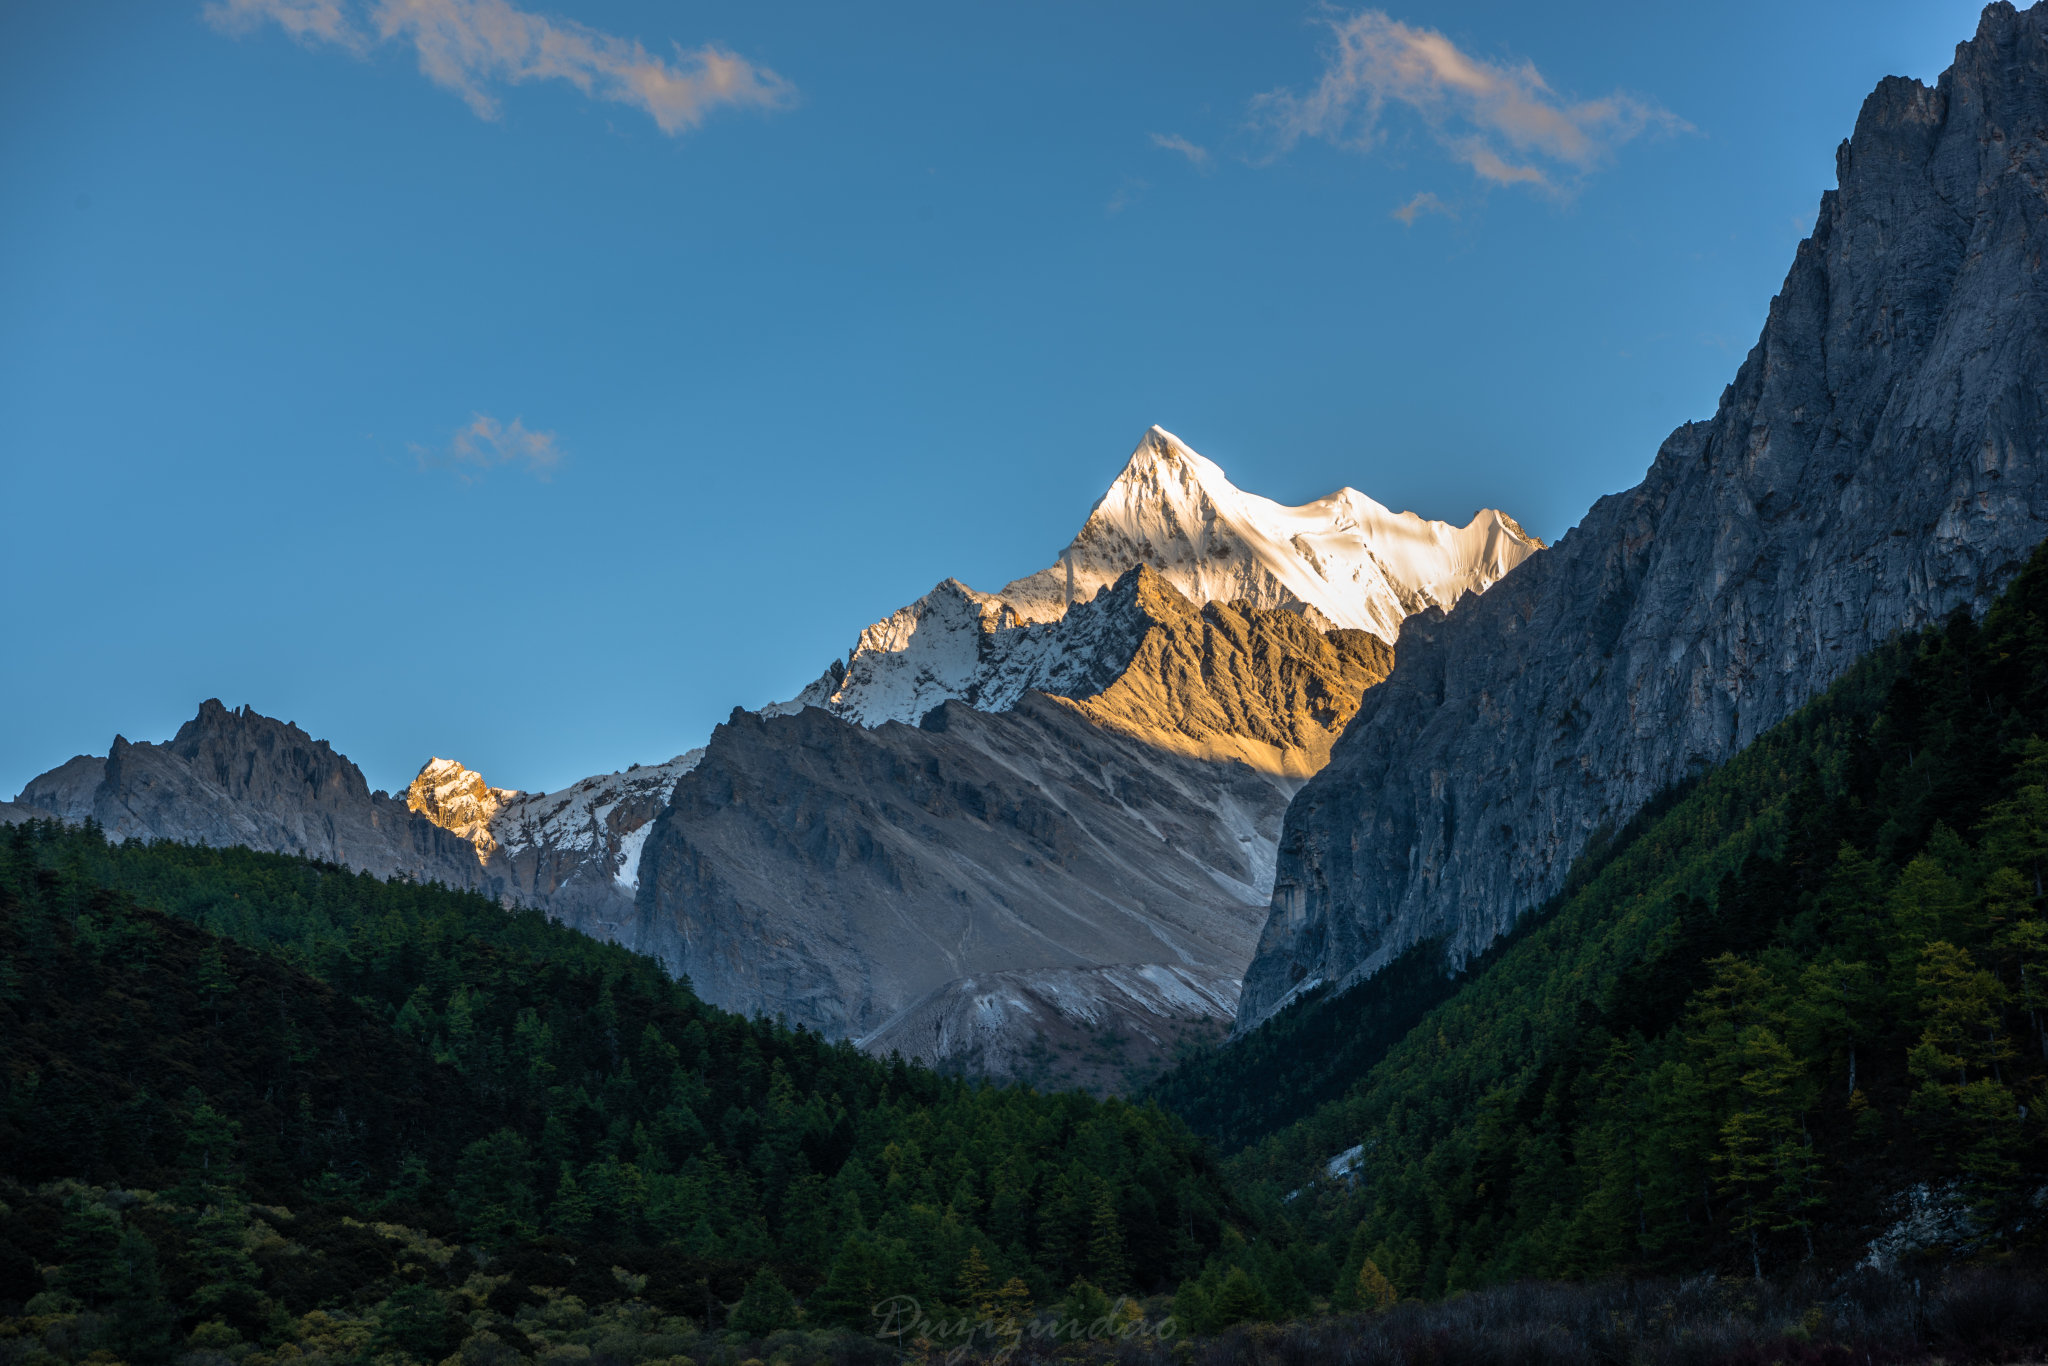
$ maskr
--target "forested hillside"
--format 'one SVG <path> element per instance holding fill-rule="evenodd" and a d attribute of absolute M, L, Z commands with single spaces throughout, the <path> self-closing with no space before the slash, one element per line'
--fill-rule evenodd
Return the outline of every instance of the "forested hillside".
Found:
<path fill-rule="evenodd" d="M 1232 1169 L 1274 1236 L 1331 1267 L 1335 1303 L 1356 1303 L 1364 1264 L 1399 1292 L 1426 1296 L 1521 1277 L 1581 1277 L 1624 1271 L 1771 1273 L 1854 1263 L 1924 1186 L 1923 1250 L 1941 1258 L 2023 1254 L 2042 1238 L 2033 1210 L 2048 1159 L 2042 1095 L 2048 1056 L 2048 940 L 2041 911 L 2048 853 L 2048 558 L 2040 552 L 1980 622 L 1960 611 L 1938 628 L 1893 641 L 1722 769 L 1703 775 L 1630 838 L 1616 839 L 1568 892 L 1414 1028 L 1345 1096 L 1232 1160 Z M 1348 1179 L 1326 1174 L 1329 1158 L 1361 1148 Z"/>
<path fill-rule="evenodd" d="M 0 1146 L 8 1155 L 0 1228 L 0 1312 L 92 1317 L 96 1344 L 133 1363 L 198 1346 L 269 1345 L 344 1331 L 435 1362 L 473 1333 L 479 1312 L 510 1342 L 535 1315 L 586 1316 L 609 1302 L 722 1328 L 735 1313 L 754 1332 L 796 1324 L 791 1292 L 805 1297 L 804 1325 L 872 1327 L 870 1305 L 898 1291 L 938 1306 L 1002 1294 L 1010 1308 L 1053 1304 L 1081 1277 L 1112 1293 L 1165 1289 L 1200 1266 L 1235 1218 L 1217 1166 L 1186 1129 L 1159 1109 L 972 1085 L 706 1006 L 648 960 L 464 892 L 380 880 L 292 857 L 158 843 L 109 846 L 96 829 L 19 825 L 0 838 L 0 1033 L 6 1036 Z"/>
<path fill-rule="evenodd" d="M 1419 941 L 1371 978 L 1337 993 L 1323 987 L 1304 995 L 1254 1031 L 1220 1046 L 1186 1047 L 1174 1068 L 1148 1084 L 1139 1094 L 1178 1114 L 1227 1155 L 1287 1128 L 1350 1091 L 1429 1011 L 1495 966 L 1690 792 L 1696 779 L 1666 790 L 1647 803 L 1619 833 L 1597 832 L 1557 895 L 1457 971 L 1445 966 L 1441 940 Z"/>
<path fill-rule="evenodd" d="M 1793 1276 L 1850 1266 L 1923 1187 L 1921 1240 L 1893 1251 L 1944 1262 L 2033 1258 L 2043 1143 L 2048 953 L 2048 558 L 2038 556 L 1990 612 L 1892 642 L 1726 767 L 1694 777 L 1583 858 L 1567 891 L 1453 981 L 1421 950 L 1372 991 L 1316 1002 L 1162 1080 L 1156 1092 L 1224 1142 L 1260 1139 L 1227 1162 L 1161 1107 L 975 1085 L 707 1006 L 653 962 L 479 897 L 251 851 L 106 842 L 98 830 L 31 822 L 0 838 L 0 1028 L 8 1039 L 0 1104 L 0 1334 L 9 1360 L 275 1366 L 304 1356 L 509 1366 L 596 1350 L 630 1364 L 781 1331 L 791 1353 L 846 1355 L 876 1302 L 898 1292 L 961 1315 L 1061 1307 L 1102 1323 L 1109 1293 L 1168 1293 L 1181 1331 L 1382 1306 L 1510 1280 L 1634 1273 Z M 1337 1095 L 1277 1134 L 1275 1117 Z"/>

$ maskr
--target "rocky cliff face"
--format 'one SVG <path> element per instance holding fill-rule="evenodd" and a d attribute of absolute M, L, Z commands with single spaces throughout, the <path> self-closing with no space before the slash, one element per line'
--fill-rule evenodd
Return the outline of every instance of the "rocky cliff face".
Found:
<path fill-rule="evenodd" d="M 1096 641 L 1089 669 L 1076 671 L 1070 697 L 1027 691 L 1000 714 L 949 701 L 928 713 L 922 726 L 854 727 L 816 707 L 773 718 L 736 711 L 677 789 L 645 845 L 634 926 L 620 938 L 688 973 L 706 999 L 740 1010 L 778 1012 L 835 1036 L 864 1036 L 943 984 L 982 972 L 1170 964 L 1233 978 L 1248 957 L 1271 877 L 1270 853 L 1287 800 L 1388 663 L 1385 648 L 1363 632 L 1318 632 L 1285 610 L 1191 603 L 1147 567 L 1070 613 L 1067 627 Z"/>
<path fill-rule="evenodd" d="M 1392 677 L 1368 694 L 1327 767 L 1302 790 L 1287 816 L 1271 910 L 1240 1001 L 1239 1029 L 1255 1025 L 1307 984 L 1361 980 L 1419 938 L 1442 933 L 1462 960 L 1552 893 L 1592 832 L 1623 823 L 1651 794 L 1698 767 L 1721 761 L 1818 691 L 1858 654 L 1890 634 L 1994 595 L 2048 529 L 2048 277 L 2048 9 L 1993 4 L 1936 87 L 1888 77 L 1868 99 L 1837 159 L 1839 188 L 1826 194 L 1761 334 L 1711 420 L 1674 431 L 1639 487 L 1601 500 L 1568 536 L 1450 614 L 1429 609 L 1404 623 Z"/>
<path fill-rule="evenodd" d="M 117 735 L 106 758 L 80 756 L 29 783 L 16 801 L 73 823 L 96 818 L 111 839 L 154 838 L 305 854 L 387 878 L 401 875 L 499 894 L 468 841 L 431 823 L 382 791 L 372 792 L 355 764 L 294 725 L 210 700 L 166 744 L 132 743 Z"/>

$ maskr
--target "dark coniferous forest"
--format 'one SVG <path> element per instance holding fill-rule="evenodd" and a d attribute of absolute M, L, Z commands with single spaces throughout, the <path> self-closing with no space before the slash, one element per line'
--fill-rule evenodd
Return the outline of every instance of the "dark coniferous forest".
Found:
<path fill-rule="evenodd" d="M 1005 1340 L 945 1338 L 944 1321 L 1077 1324 L 1023 1349 L 1184 1361 L 1192 1338 L 1213 1358 L 1421 1360 L 1457 1341 L 1468 1359 L 1736 1360 L 1773 1342 L 1989 1354 L 2038 1344 L 2048 1065 L 2048 560 L 2039 555 L 1989 612 L 1893 641 L 1721 770 L 1700 774 L 1590 849 L 1560 896 L 1455 975 L 1424 945 L 1373 984 L 1302 1005 L 1244 1041 L 1190 1058 L 1135 1102 L 983 1085 L 706 1005 L 649 960 L 471 895 L 243 849 L 107 842 L 99 830 L 31 822 L 0 837 L 0 1016 L 8 1043 L 0 1105 L 0 1356 L 11 1362 L 268 1366 L 303 1357 L 402 1363 L 849 1361 Z M 1553 1356 L 1513 1355 L 1503 1316 L 1541 1312 L 1556 1321 Z M 879 1339 L 874 1305 L 913 1296 L 926 1318 Z"/>

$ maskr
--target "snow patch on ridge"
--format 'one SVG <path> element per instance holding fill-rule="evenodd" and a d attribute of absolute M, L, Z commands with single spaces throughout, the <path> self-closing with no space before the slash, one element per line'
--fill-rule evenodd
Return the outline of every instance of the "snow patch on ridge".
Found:
<path fill-rule="evenodd" d="M 699 747 L 659 765 L 638 766 L 607 775 L 595 775 L 554 793 L 525 793 L 506 805 L 493 823 L 492 832 L 507 855 L 515 857 L 531 847 L 592 852 L 609 847 L 623 849 L 622 841 L 644 829 L 653 816 L 632 820 L 621 813 L 621 807 L 631 805 L 658 813 L 667 803 L 678 780 L 697 766 L 706 751 Z M 638 842 L 633 847 L 634 861 L 630 870 L 615 862 L 613 876 L 637 878 Z"/>
<path fill-rule="evenodd" d="M 649 819 L 621 839 L 618 864 L 613 879 L 623 890 L 636 893 L 639 885 L 639 868 L 641 851 L 655 822 Z"/>

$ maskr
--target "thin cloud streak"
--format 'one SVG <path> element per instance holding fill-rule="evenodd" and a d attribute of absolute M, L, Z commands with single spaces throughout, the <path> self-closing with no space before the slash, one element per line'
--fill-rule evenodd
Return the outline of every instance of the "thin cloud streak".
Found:
<path fill-rule="evenodd" d="M 1411 227 L 1418 218 L 1426 214 L 1437 214 L 1454 219 L 1458 217 L 1456 210 L 1433 193 L 1425 191 L 1418 194 L 1406 204 L 1392 211 L 1390 216 Z"/>
<path fill-rule="evenodd" d="M 1211 166 L 1211 153 L 1205 148 L 1196 144 L 1177 134 L 1170 135 L 1154 133 L 1149 136 L 1157 147 L 1183 155 L 1199 170 L 1206 172 Z"/>
<path fill-rule="evenodd" d="M 1619 146 L 1647 132 L 1690 131 L 1690 125 L 1660 107 L 1619 91 L 1598 100 L 1568 101 L 1553 91 L 1532 62 L 1498 63 L 1468 56 L 1439 32 L 1394 21 L 1384 11 L 1368 10 L 1327 20 L 1337 44 L 1316 87 L 1304 95 L 1282 88 L 1253 99 L 1254 120 L 1275 136 L 1277 156 L 1306 138 L 1318 138 L 1348 149 L 1366 151 L 1386 137 L 1381 124 L 1390 103 L 1405 106 L 1420 116 L 1446 150 L 1484 181 L 1502 185 L 1522 184 L 1561 194 L 1601 164 Z"/>
<path fill-rule="evenodd" d="M 563 456 L 554 433 L 528 430 L 519 416 L 507 425 L 484 413 L 474 413 L 470 424 L 457 432 L 445 450 L 435 450 L 416 444 L 408 445 L 422 468 L 452 469 L 464 482 L 475 482 L 493 469 L 508 465 L 523 465 L 526 471 L 546 483 Z"/>
<path fill-rule="evenodd" d="M 297 42 L 310 46 L 315 42 L 331 42 L 359 52 L 366 46 L 362 35 L 355 30 L 346 11 L 345 0 L 211 0 L 203 9 L 204 18 L 218 31 L 238 37 L 259 27 L 267 20 L 276 23 Z"/>
<path fill-rule="evenodd" d="M 1149 182 L 1135 177 L 1126 177 L 1115 193 L 1105 206 L 1105 215 L 1115 217 L 1139 202 L 1150 187 Z"/>
<path fill-rule="evenodd" d="M 626 40 L 585 26 L 524 11 L 504 0 L 208 0 L 202 14 L 216 30 L 236 37 L 272 22 L 305 47 L 329 43 L 361 56 L 378 44 L 399 41 L 414 49 L 423 75 L 459 95 L 480 118 L 497 119 L 500 109 L 492 87 L 536 80 L 564 80 L 589 97 L 641 109 L 670 137 L 695 128 L 719 107 L 778 109 L 794 103 L 795 87 L 780 75 L 713 44 L 686 51 L 677 43 L 673 62 L 650 53 L 636 40 Z"/>

